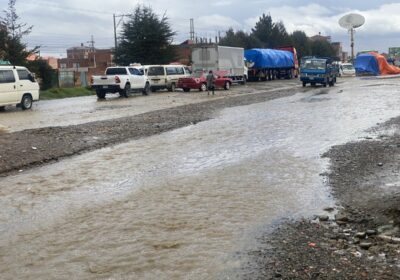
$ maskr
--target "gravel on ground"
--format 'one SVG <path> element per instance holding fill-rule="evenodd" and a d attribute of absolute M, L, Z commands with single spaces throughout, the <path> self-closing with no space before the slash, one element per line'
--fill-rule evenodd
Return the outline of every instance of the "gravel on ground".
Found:
<path fill-rule="evenodd" d="M 326 215 L 315 216 L 314 219 L 304 219 L 300 221 L 286 221 L 271 234 L 266 234 L 260 238 L 260 248 L 249 253 L 251 267 L 244 269 L 246 279 L 400 279 L 400 184 L 399 180 L 400 168 L 400 117 L 391 120 L 368 131 L 375 137 L 368 137 L 364 140 L 333 147 L 323 156 L 329 158 L 331 162 L 330 172 L 322 175 L 327 177 L 333 195 L 337 201 L 337 207 L 326 207 Z"/>
<path fill-rule="evenodd" d="M 290 90 L 281 90 L 231 96 L 203 102 L 154 111 L 132 116 L 63 127 L 47 127 L 0 134 L 0 176 L 4 176 L 33 167 L 56 161 L 63 158 L 128 141 L 161 133 L 178 128 L 194 124 L 212 118 L 220 109 L 262 102 L 291 95 L 304 89 L 294 88 Z"/>

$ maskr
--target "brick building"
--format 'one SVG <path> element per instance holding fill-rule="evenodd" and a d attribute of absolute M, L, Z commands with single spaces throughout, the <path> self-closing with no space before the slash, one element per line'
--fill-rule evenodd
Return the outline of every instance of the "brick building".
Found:
<path fill-rule="evenodd" d="M 64 76 L 70 79 L 72 75 L 74 80 L 74 85 L 78 85 L 87 86 L 91 76 L 104 74 L 106 68 L 114 65 L 114 55 L 112 49 L 98 49 L 85 46 L 82 44 L 78 47 L 74 47 L 67 49 L 67 58 L 59 59 L 58 63 L 58 67 L 60 72 L 60 82 L 61 86 L 64 84 L 62 80 Z M 67 86 L 72 86 L 71 82 L 67 82 Z"/>

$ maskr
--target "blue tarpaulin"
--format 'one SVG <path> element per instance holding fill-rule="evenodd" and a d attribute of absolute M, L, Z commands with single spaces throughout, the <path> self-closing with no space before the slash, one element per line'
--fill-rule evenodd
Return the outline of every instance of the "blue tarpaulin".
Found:
<path fill-rule="evenodd" d="M 294 67 L 294 56 L 292 52 L 280 50 L 268 49 L 252 49 L 248 50 L 245 50 L 245 58 L 248 62 L 252 63 L 252 68 L 289 68 Z"/>
<path fill-rule="evenodd" d="M 356 57 L 355 65 L 356 73 L 359 74 L 366 74 L 379 75 L 380 73 L 378 62 L 376 58 L 373 54 L 367 53 L 363 54 L 361 54 Z"/>

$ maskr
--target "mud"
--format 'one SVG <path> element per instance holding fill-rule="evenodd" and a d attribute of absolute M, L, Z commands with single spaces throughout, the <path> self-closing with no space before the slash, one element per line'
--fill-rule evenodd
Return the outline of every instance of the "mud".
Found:
<path fill-rule="evenodd" d="M 326 177 L 337 202 L 335 209 L 327 209 L 328 221 L 322 221 L 316 216 L 314 220 L 305 219 L 298 222 L 287 222 L 276 229 L 272 235 L 265 235 L 260 238 L 261 248 L 250 253 L 253 263 L 259 269 L 251 270 L 256 272 L 246 275 L 243 279 L 400 279 L 400 243 L 394 240 L 400 236 L 400 232 L 396 229 L 400 224 L 400 117 L 391 120 L 368 131 L 370 135 L 363 140 L 333 147 L 322 156 L 329 158 L 331 163 L 330 172 L 322 175 Z M 391 239 L 382 239 L 378 234 L 385 227 L 391 229 L 388 234 Z"/>

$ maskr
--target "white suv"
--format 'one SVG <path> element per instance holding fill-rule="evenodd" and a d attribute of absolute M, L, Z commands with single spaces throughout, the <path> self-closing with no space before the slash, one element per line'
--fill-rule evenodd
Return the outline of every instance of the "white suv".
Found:
<path fill-rule="evenodd" d="M 39 100 L 39 85 L 36 81 L 33 75 L 29 72 L 27 68 L 18 66 L 2 65 L 0 68 L 0 110 L 4 110 L 6 105 L 15 105 L 20 106 L 23 110 L 30 109 L 32 106 L 33 101 Z"/>

